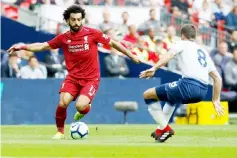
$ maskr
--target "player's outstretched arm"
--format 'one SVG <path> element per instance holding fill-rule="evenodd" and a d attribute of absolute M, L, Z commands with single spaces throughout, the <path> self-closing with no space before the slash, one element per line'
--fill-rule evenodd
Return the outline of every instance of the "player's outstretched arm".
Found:
<path fill-rule="evenodd" d="M 141 78 L 146 78 L 148 79 L 152 77 L 153 76 L 154 76 L 156 70 L 163 66 L 172 59 L 175 55 L 175 54 L 169 52 L 167 53 L 166 53 L 160 57 L 160 60 L 151 68 L 141 72 L 139 76 Z"/>
<path fill-rule="evenodd" d="M 37 52 L 51 49 L 50 45 L 46 42 L 42 42 L 44 43 L 40 43 L 26 44 L 28 45 L 24 44 L 19 44 L 13 45 L 10 49 L 9 47 L 8 51 L 10 54 L 15 51 L 24 50 L 25 50 L 33 52 Z"/>
<path fill-rule="evenodd" d="M 109 43 L 110 46 L 114 48 L 120 52 L 121 52 L 126 55 L 130 58 L 136 63 L 140 63 L 140 62 L 139 58 L 135 55 L 134 55 L 121 44 L 118 42 L 112 39 L 111 39 Z"/>
<path fill-rule="evenodd" d="M 161 56 L 159 61 L 153 66 L 155 69 L 156 70 L 165 65 L 175 56 L 175 54 L 170 52 L 168 52 L 162 55 Z"/>
<path fill-rule="evenodd" d="M 220 96 L 222 85 L 222 79 L 217 71 L 218 70 L 214 70 L 214 71 L 209 72 L 209 74 L 213 80 L 214 84 L 213 82 L 213 92 L 212 101 L 213 103 L 218 116 L 220 116 L 224 115 L 224 111 L 225 109 L 221 106 L 220 101 Z"/>

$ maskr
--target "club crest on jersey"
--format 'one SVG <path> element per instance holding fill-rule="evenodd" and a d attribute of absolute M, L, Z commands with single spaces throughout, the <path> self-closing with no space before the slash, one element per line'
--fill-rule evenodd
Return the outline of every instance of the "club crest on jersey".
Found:
<path fill-rule="evenodd" d="M 68 41 L 67 39 L 67 43 L 71 43 L 71 42 L 70 38 Z"/>
<path fill-rule="evenodd" d="M 84 36 L 84 43 L 88 43 L 88 36 Z"/>

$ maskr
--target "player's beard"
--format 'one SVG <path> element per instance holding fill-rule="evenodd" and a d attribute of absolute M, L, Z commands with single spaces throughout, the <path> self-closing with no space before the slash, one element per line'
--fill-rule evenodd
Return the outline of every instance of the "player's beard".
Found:
<path fill-rule="evenodd" d="M 68 25 L 70 26 L 70 30 L 74 32 L 77 32 L 81 29 L 82 25 L 78 26 L 78 25 L 71 26 L 73 25 Z"/>

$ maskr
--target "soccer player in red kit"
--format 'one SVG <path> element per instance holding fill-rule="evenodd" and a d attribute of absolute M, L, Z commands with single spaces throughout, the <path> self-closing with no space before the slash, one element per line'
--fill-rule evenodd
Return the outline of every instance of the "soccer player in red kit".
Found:
<path fill-rule="evenodd" d="M 77 99 L 76 104 L 77 113 L 75 114 L 74 119 L 77 120 L 81 119 L 82 117 L 90 111 L 90 105 L 97 91 L 99 85 L 100 79 L 100 75 L 98 54 L 98 50 L 97 44 L 100 43 L 107 45 L 107 44 L 130 57 L 134 62 L 139 63 L 139 59 L 129 51 L 123 47 L 120 43 L 115 41 L 111 39 L 105 35 L 99 30 L 83 26 L 82 21 L 85 16 L 85 10 L 77 5 L 72 5 L 64 11 L 63 16 L 70 28 L 70 31 L 64 33 L 57 36 L 53 39 L 47 42 L 40 43 L 36 43 L 24 45 L 14 45 L 8 50 L 11 54 L 14 51 L 22 50 L 26 50 L 34 52 L 58 48 L 62 48 L 64 53 L 66 66 L 68 74 L 63 82 L 62 82 L 60 90 L 60 100 L 58 106 L 56 110 L 56 117 L 55 115 L 56 125 L 58 130 L 55 136 L 53 136 L 53 139 L 64 139 L 64 125 L 67 114 L 66 110 L 69 104 L 73 101 Z"/>

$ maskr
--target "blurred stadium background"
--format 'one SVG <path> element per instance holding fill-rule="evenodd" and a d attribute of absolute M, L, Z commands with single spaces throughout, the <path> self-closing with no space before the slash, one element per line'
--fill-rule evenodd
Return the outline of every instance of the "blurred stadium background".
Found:
<path fill-rule="evenodd" d="M 180 105 L 175 114 L 170 121 L 176 124 L 183 124 L 178 126 L 178 130 L 183 128 L 200 130 L 198 126 L 185 126 L 185 124 L 216 125 L 227 125 L 220 132 L 228 130 L 231 138 L 236 141 L 236 126 L 231 124 L 236 124 L 237 114 L 237 0 L 1 0 L 1 91 L 1 124 L 6 125 L 27 125 L 54 124 L 54 114 L 59 98 L 58 91 L 62 80 L 67 74 L 65 67 L 64 58 L 61 50 L 55 50 L 38 53 L 23 51 L 15 52 L 9 56 L 6 50 L 15 43 L 24 43 L 41 42 L 49 40 L 68 29 L 62 17 L 62 13 L 65 8 L 73 4 L 83 5 L 87 14 L 83 25 L 100 29 L 109 36 L 119 41 L 142 60 L 143 64 L 138 65 L 134 64 L 120 53 L 107 46 L 101 45 L 99 47 L 101 73 L 102 79 L 98 93 L 94 99 L 91 112 L 83 121 L 89 124 L 153 124 L 154 122 L 147 111 L 147 107 L 143 104 L 142 94 L 145 89 L 164 83 L 174 81 L 180 78 L 179 67 L 176 59 L 157 72 L 154 78 L 149 81 L 138 79 L 139 72 L 149 67 L 158 61 L 160 56 L 167 52 L 171 44 L 180 39 L 180 29 L 184 23 L 192 23 L 197 26 L 198 30 L 197 42 L 207 49 L 223 79 L 223 87 L 221 95 L 222 104 L 229 108 L 224 118 L 217 118 L 211 104 L 211 85 L 205 101 L 199 104 L 199 108 L 194 105 Z M 6 133 L 2 138 L 5 143 L 5 156 L 18 156 L 10 154 L 12 150 L 16 151 L 7 140 L 24 140 L 22 144 L 35 135 L 28 132 L 34 131 L 35 126 L 24 126 L 18 126 L 23 132 L 28 133 L 28 138 L 16 137 L 20 134 L 14 131 L 14 126 L 3 126 L 2 131 Z M 119 102 L 123 102 L 129 105 L 130 101 L 137 103 L 139 107 L 125 117 L 122 112 L 116 111 L 114 105 Z M 73 121 L 74 105 L 70 105 L 68 112 L 67 124 Z M 137 125 L 135 130 L 141 134 L 141 129 L 152 130 L 151 126 Z M 121 131 L 126 137 L 130 137 L 132 132 L 123 130 L 125 128 L 132 130 L 128 127 L 119 126 Z M 51 136 L 39 127 L 35 129 L 47 134 L 35 138 L 41 140 Z M 229 142 L 229 140 L 223 139 L 227 146 L 237 146 L 237 144 Z M 198 139 L 203 137 L 203 135 L 194 139 L 192 144 L 199 143 Z M 33 68 L 37 73 L 26 71 L 29 67 Z M 94 140 L 98 143 L 103 140 L 92 138 L 92 145 Z M 178 138 L 173 145 L 177 144 L 183 138 Z M 35 54 L 36 59 L 28 59 Z M 191 134 L 183 133 L 183 135 L 190 136 Z M 135 152 L 135 149 L 127 152 Z M 137 143 L 141 142 L 131 139 Z M 215 141 L 210 140 L 214 145 Z M 180 146 L 185 146 L 184 142 Z M 126 140 L 119 142 L 125 143 Z M 120 157 L 125 155 L 116 155 Z M 47 127 L 47 131 L 51 130 Z"/>

